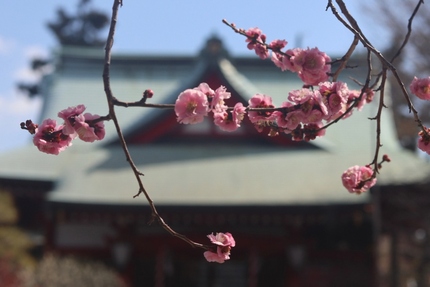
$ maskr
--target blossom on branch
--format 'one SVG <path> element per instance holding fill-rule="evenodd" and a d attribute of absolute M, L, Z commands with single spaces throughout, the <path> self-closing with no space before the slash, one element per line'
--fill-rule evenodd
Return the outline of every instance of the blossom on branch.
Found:
<path fill-rule="evenodd" d="M 285 52 L 286 56 L 279 53 L 275 52 L 272 53 L 272 62 L 283 71 L 288 70 L 295 73 L 300 71 L 302 67 L 295 65 L 297 64 L 293 61 L 296 56 L 303 50 L 299 48 L 293 48 L 295 49 L 290 49 Z"/>
<path fill-rule="evenodd" d="M 86 108 L 83 104 L 73 107 L 67 107 L 69 108 L 63 110 L 58 113 L 58 117 L 62 118 L 64 121 L 64 126 L 63 133 L 71 136 L 74 137 L 76 136 L 76 132 L 74 127 L 76 119 L 79 116 L 84 112 Z"/>
<path fill-rule="evenodd" d="M 305 88 L 298 90 L 294 90 L 289 93 L 288 99 L 295 104 L 298 110 L 301 114 L 301 123 L 314 123 L 319 122 L 328 114 L 327 107 L 324 105 L 322 97 L 319 91 L 315 91 L 307 88 Z"/>
<path fill-rule="evenodd" d="M 207 236 L 214 245 L 216 245 L 216 252 L 210 251 L 208 251 L 204 252 L 204 256 L 208 262 L 212 262 L 223 263 L 227 260 L 230 259 L 230 254 L 231 248 L 235 246 L 235 241 L 232 235 L 228 232 L 224 233 L 216 233 L 215 235 L 211 234 L 207 235 Z"/>
<path fill-rule="evenodd" d="M 193 124 L 202 122 L 205 116 L 207 116 L 209 109 L 209 105 L 207 95 L 199 89 L 188 89 L 179 94 L 177 101 L 176 100 L 174 109 L 177 117 L 178 122 L 185 124 Z"/>
<path fill-rule="evenodd" d="M 342 82 L 323 82 L 319 84 L 319 92 L 322 97 L 322 101 L 327 108 L 327 114 L 325 118 L 328 121 L 336 118 L 337 113 L 342 110 L 343 113 L 346 109 L 346 105 L 348 100 L 349 94 L 349 90 L 346 83 Z"/>
<path fill-rule="evenodd" d="M 430 100 L 430 77 L 426 78 L 420 78 L 414 77 L 410 85 L 410 88 L 411 92 L 419 98 L 423 100 Z"/>
<path fill-rule="evenodd" d="M 245 33 L 247 37 L 246 42 L 248 43 L 247 48 L 250 50 L 255 50 L 255 52 L 261 59 L 265 59 L 269 57 L 269 52 L 267 48 L 264 44 L 266 40 L 266 35 L 262 33 L 262 31 L 258 28 L 251 28 L 247 30 L 246 29 Z"/>
<path fill-rule="evenodd" d="M 87 113 L 82 115 L 86 108 L 83 104 L 74 107 L 70 107 L 59 112 L 58 116 L 64 120 L 64 125 L 63 134 L 69 135 L 73 138 L 77 136 L 82 140 L 86 142 L 93 142 L 96 140 L 102 140 L 105 135 L 104 123 L 101 121 L 95 121 L 100 118 L 100 116 Z"/>
<path fill-rule="evenodd" d="M 294 110 L 295 106 L 290 102 L 287 101 L 282 103 L 281 107 L 289 108 L 284 112 L 278 111 L 274 111 L 272 114 L 273 117 L 275 122 L 278 127 L 286 129 L 287 130 L 284 130 L 285 133 L 289 133 L 297 127 L 302 121 L 304 117 L 303 113 L 299 110 Z"/>
<path fill-rule="evenodd" d="M 215 95 L 215 91 L 209 87 L 210 86 L 206 83 L 200 83 L 199 86 L 194 88 L 196 90 L 200 91 L 205 94 L 208 98 L 213 98 Z"/>
<path fill-rule="evenodd" d="M 224 101 L 225 99 L 229 99 L 231 97 L 231 93 L 226 91 L 226 88 L 223 86 L 221 86 L 215 90 L 214 95 L 211 101 L 210 102 L 210 108 L 214 113 L 217 112 L 221 112 L 227 110 L 228 107 L 226 106 Z"/>
<path fill-rule="evenodd" d="M 342 175 L 342 182 L 345 188 L 351 193 L 361 194 L 365 192 L 376 184 L 377 178 L 373 177 L 374 171 L 368 166 L 360 166 L 356 165 L 347 169 Z"/>
<path fill-rule="evenodd" d="M 418 133 L 419 137 L 417 147 L 428 154 L 430 154 L 430 137 L 429 132 L 430 134 L 430 129 L 425 127 L 425 131 L 422 130 Z"/>
<path fill-rule="evenodd" d="M 261 110 L 263 111 L 252 111 L 248 112 L 248 116 L 250 120 L 255 126 L 260 133 L 265 125 L 266 126 L 272 119 L 273 121 L 272 115 L 273 111 L 267 111 Z M 249 101 L 249 108 L 263 108 L 261 109 L 270 108 L 274 108 L 274 105 L 272 103 L 272 98 L 268 96 L 261 94 L 255 94 Z"/>
<path fill-rule="evenodd" d="M 214 123 L 221 129 L 225 131 L 231 132 L 237 130 L 235 129 L 239 128 L 242 121 L 246 112 L 246 108 L 244 107 L 242 103 L 238 102 L 240 103 L 236 103 L 232 111 L 223 111 L 216 113 L 214 113 Z"/>
<path fill-rule="evenodd" d="M 102 140 L 105 135 L 104 123 L 100 116 L 87 113 L 83 115 L 83 111 L 86 109 L 84 105 L 79 105 L 74 107 L 70 107 L 59 112 L 58 116 L 64 120 L 64 124 L 57 126 L 56 120 L 48 119 L 44 120 L 40 126 L 34 124 L 31 120 L 27 120 L 25 123 L 21 123 L 21 128 L 27 130 L 32 134 L 34 134 L 33 143 L 40 151 L 50 154 L 58 155 L 62 151 L 72 144 L 71 141 L 78 136 L 82 140 L 88 142 L 93 142 L 96 140 Z"/>
<path fill-rule="evenodd" d="M 104 123 L 101 121 L 93 123 L 93 122 L 101 117 L 98 115 L 93 115 L 87 112 L 86 114 L 78 116 L 75 121 L 74 128 L 79 138 L 80 139 L 86 142 L 93 142 L 97 140 L 102 140 L 105 135 Z"/>
<path fill-rule="evenodd" d="M 321 82 L 327 81 L 329 77 L 328 73 L 330 72 L 331 66 L 330 64 L 331 60 L 329 56 L 325 53 L 320 51 L 316 48 L 308 49 L 306 50 L 298 50 L 298 53 L 294 56 L 289 59 L 298 70 L 298 75 L 306 85 L 317 85 Z"/>
<path fill-rule="evenodd" d="M 33 140 L 34 145 L 41 151 L 45 153 L 57 155 L 62 151 L 72 144 L 72 136 L 63 133 L 64 126 L 62 125 L 57 126 L 56 121 L 51 119 L 45 119 L 42 123 L 37 129 L 35 134 Z"/>
<path fill-rule="evenodd" d="M 273 40 L 269 45 L 273 52 L 279 52 L 289 43 L 285 40 L 281 40 L 277 39 L 278 40 Z"/>
<path fill-rule="evenodd" d="M 294 48 L 286 51 L 285 55 L 275 51 L 272 52 L 272 62 L 283 71 L 288 70 L 298 74 L 302 81 L 307 85 L 317 85 L 320 83 L 328 80 L 331 67 L 330 63 L 331 59 L 326 53 L 322 52 L 317 48 L 309 49 Z"/>

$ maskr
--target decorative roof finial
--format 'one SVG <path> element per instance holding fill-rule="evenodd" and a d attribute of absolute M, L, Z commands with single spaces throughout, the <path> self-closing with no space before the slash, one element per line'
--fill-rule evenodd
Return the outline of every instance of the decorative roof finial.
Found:
<path fill-rule="evenodd" d="M 206 44 L 201 51 L 200 55 L 207 58 L 212 59 L 224 58 L 228 57 L 228 53 L 226 49 L 225 49 L 221 39 L 217 36 L 216 35 L 212 35 L 206 42 Z"/>

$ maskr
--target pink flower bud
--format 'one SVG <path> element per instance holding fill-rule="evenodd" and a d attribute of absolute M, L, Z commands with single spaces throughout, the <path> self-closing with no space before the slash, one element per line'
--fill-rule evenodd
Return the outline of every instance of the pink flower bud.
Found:
<path fill-rule="evenodd" d="M 148 98 L 152 98 L 154 94 L 153 90 L 152 89 L 148 89 L 144 91 L 143 96 L 143 97 Z"/>

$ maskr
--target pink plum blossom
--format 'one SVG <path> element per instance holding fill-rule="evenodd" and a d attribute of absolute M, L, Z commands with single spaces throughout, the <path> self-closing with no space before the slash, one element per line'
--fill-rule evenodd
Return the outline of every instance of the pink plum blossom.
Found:
<path fill-rule="evenodd" d="M 286 116 L 290 113 L 294 112 L 295 106 L 290 102 L 287 101 L 282 103 L 281 107 L 285 108 L 289 108 L 282 111 L 274 111 L 272 114 L 272 116 L 278 127 L 283 128 L 288 128 L 289 124 L 290 123 L 286 120 Z M 292 128 L 293 129 L 296 127 Z"/>
<path fill-rule="evenodd" d="M 293 72 L 297 72 L 301 69 L 297 69 L 294 65 L 293 61 L 291 60 L 301 49 L 297 48 L 292 50 L 288 50 L 283 54 L 280 53 L 280 50 L 285 47 L 287 43 L 285 40 L 281 41 L 279 40 L 275 40 L 277 41 L 272 41 L 269 45 L 272 49 L 272 55 L 271 59 L 273 63 L 283 71 L 288 70 Z"/>
<path fill-rule="evenodd" d="M 430 135 L 429 137 L 430 130 L 429 128 L 425 128 L 425 131 L 421 131 L 418 133 L 419 137 L 417 147 L 428 154 L 430 154 Z"/>
<path fill-rule="evenodd" d="M 197 123 L 202 122 L 205 116 L 207 116 L 209 108 L 208 104 L 209 105 L 207 97 L 203 92 L 197 89 L 188 89 L 180 93 L 176 101 L 174 109 L 177 117 L 178 122 L 185 124 L 193 124 Z"/>
<path fill-rule="evenodd" d="M 208 262 L 212 262 L 223 263 L 227 260 L 230 259 L 230 254 L 231 248 L 235 246 L 235 241 L 233 237 L 230 233 L 226 232 L 227 233 L 216 233 L 215 235 L 211 234 L 207 236 L 214 245 L 216 245 L 216 252 L 210 251 L 208 251 L 204 252 L 204 256 Z"/>
<path fill-rule="evenodd" d="M 267 59 L 269 56 L 269 52 L 266 46 L 261 44 L 257 44 L 254 49 L 256 54 L 257 55 L 261 58 L 259 59 Z"/>
<path fill-rule="evenodd" d="M 298 90 L 294 90 L 290 92 L 289 91 L 288 99 L 292 102 L 296 104 L 302 104 L 306 102 L 313 97 L 313 91 L 307 88 L 305 88 Z"/>
<path fill-rule="evenodd" d="M 306 102 L 301 105 L 300 108 L 306 116 L 304 120 L 303 119 L 303 123 L 313 123 L 321 121 L 327 114 L 327 108 L 322 102 L 322 98 L 319 92 L 317 91 L 313 91 L 312 97 Z"/>
<path fill-rule="evenodd" d="M 314 108 L 314 110 L 313 108 L 302 122 L 305 123 L 318 123 L 322 121 L 324 117 L 324 115 L 322 111 L 320 109 Z"/>
<path fill-rule="evenodd" d="M 80 139 L 86 142 L 92 142 L 103 139 L 105 135 L 104 125 L 102 121 L 93 124 L 90 122 L 100 118 L 100 116 L 87 113 L 84 115 L 82 114 L 86 109 L 84 105 L 79 105 L 74 107 L 70 107 L 59 112 L 58 116 L 64 120 L 64 124 L 63 133 L 72 137 L 79 136 Z"/>
<path fill-rule="evenodd" d="M 234 247 L 235 245 L 235 241 L 231 233 L 227 232 L 225 233 L 216 233 L 215 235 L 211 234 L 207 235 L 207 236 L 213 244 L 221 246 L 229 246 Z"/>
<path fill-rule="evenodd" d="M 304 88 L 299 90 L 294 90 L 289 93 L 288 99 L 296 104 L 302 115 L 301 120 L 304 123 L 315 123 L 321 121 L 327 114 L 327 107 L 324 105 L 322 97 L 319 91 L 315 91 L 307 88 Z"/>
<path fill-rule="evenodd" d="M 272 116 L 278 127 L 287 129 L 283 132 L 288 133 L 297 128 L 297 127 L 305 118 L 305 116 L 303 112 L 300 108 L 300 104 L 294 105 L 290 102 L 283 102 L 281 106 L 281 107 L 288 108 L 283 111 L 274 111 L 272 115 Z"/>
<path fill-rule="evenodd" d="M 72 139 L 71 135 L 67 135 L 63 133 L 64 126 L 62 125 L 57 126 L 56 121 L 51 119 L 45 119 L 42 123 L 37 129 L 35 134 L 33 140 L 34 145 L 41 151 L 45 153 L 57 155 L 62 151 L 72 144 Z"/>
<path fill-rule="evenodd" d="M 319 88 L 318 90 L 321 96 L 323 104 L 327 107 L 327 113 L 324 120 L 330 121 L 336 118 L 339 112 L 345 108 L 349 98 L 350 93 L 346 83 L 342 82 L 323 82 L 319 84 Z"/>
<path fill-rule="evenodd" d="M 248 43 L 247 48 L 250 50 L 254 49 L 257 41 L 263 42 L 265 41 L 266 37 L 258 27 L 254 27 L 256 28 L 249 28 L 249 29 L 245 31 L 246 37 L 247 35 L 246 42 Z"/>
<path fill-rule="evenodd" d="M 430 77 L 426 78 L 420 78 L 414 77 L 410 85 L 410 88 L 411 92 L 419 98 L 423 100 L 430 100 Z"/>
<path fill-rule="evenodd" d="M 86 142 L 93 142 L 97 140 L 102 140 L 105 135 L 104 123 L 101 121 L 94 123 L 91 122 L 100 118 L 100 115 L 94 115 L 87 113 L 83 115 L 77 116 L 75 121 L 74 128 L 77 134 L 80 139 Z"/>
<path fill-rule="evenodd" d="M 272 111 L 249 111 L 248 116 L 250 120 L 260 132 L 262 131 L 263 127 L 267 125 L 268 122 L 272 120 Z M 272 98 L 268 96 L 261 94 L 255 94 L 249 101 L 249 108 L 274 108 L 274 105 L 272 103 Z"/>
<path fill-rule="evenodd" d="M 62 118 L 64 121 L 64 126 L 63 133 L 66 134 L 74 136 L 76 135 L 74 127 L 75 122 L 75 118 L 80 115 L 84 112 L 86 108 L 83 104 L 74 107 L 70 107 L 61 111 L 58 113 L 58 117 Z"/>
<path fill-rule="evenodd" d="M 230 132 L 234 131 L 238 128 L 239 128 L 242 121 L 246 112 L 246 108 L 244 107 L 242 103 L 238 102 L 240 103 L 236 103 L 232 111 L 228 112 L 227 110 L 216 113 L 214 113 L 214 123 L 223 130 L 226 131 Z"/>
<path fill-rule="evenodd" d="M 342 175 L 342 182 L 345 188 L 351 193 L 361 194 L 365 192 L 369 189 L 376 184 L 377 178 L 372 178 L 374 171 L 368 166 L 360 166 L 356 165 L 347 169 Z"/>
<path fill-rule="evenodd" d="M 308 49 L 306 50 L 302 50 L 298 52 L 295 56 L 290 58 L 297 70 L 299 76 L 306 85 L 317 85 L 321 82 L 327 81 L 328 77 L 328 73 L 330 72 L 331 66 L 330 64 L 331 60 L 329 56 L 317 48 Z"/>
<path fill-rule="evenodd" d="M 269 47 L 273 50 L 271 51 L 277 52 L 275 51 L 280 51 L 286 46 L 288 42 L 285 40 L 280 40 L 279 39 L 272 41 L 269 45 Z"/>
<path fill-rule="evenodd" d="M 274 64 L 283 71 L 289 69 L 290 65 L 290 61 L 288 57 L 277 52 L 272 52 L 272 56 L 271 59 Z"/>
<path fill-rule="evenodd" d="M 266 46 L 260 43 L 265 43 L 266 39 L 266 37 L 259 28 L 255 27 L 257 28 L 251 28 L 245 31 L 246 37 L 247 35 L 246 42 L 248 43 L 247 48 L 250 50 L 255 50 L 255 52 L 261 59 L 265 59 L 269 57 L 269 52 Z"/>
<path fill-rule="evenodd" d="M 297 72 L 302 80 L 305 84 L 313 86 L 317 85 L 321 82 L 327 81 L 331 66 L 330 64 L 331 60 L 329 56 L 325 53 L 315 48 L 303 50 L 303 49 L 296 48 L 296 49 L 287 51 L 287 54 L 291 54 L 290 61 L 290 66 L 289 70 L 293 72 Z"/>
<path fill-rule="evenodd" d="M 219 256 L 218 253 L 219 252 L 205 251 L 204 254 L 205 259 L 209 262 L 211 262 L 224 263 L 226 259 L 230 259 L 229 258 L 229 256 L 227 256 L 228 258 L 227 258 L 224 256 Z"/>
<path fill-rule="evenodd" d="M 198 90 L 202 92 L 209 98 L 213 98 L 215 96 L 215 92 L 211 89 L 207 83 L 200 83 L 198 87 L 197 87 L 193 89 Z"/>
<path fill-rule="evenodd" d="M 283 70 L 288 70 L 292 72 L 298 72 L 302 70 L 302 65 L 300 61 L 295 60 L 298 56 L 303 54 L 303 49 L 299 48 L 293 48 L 295 49 L 290 49 L 286 51 L 287 56 L 283 57 L 282 62 L 282 67 L 279 67 Z"/>
<path fill-rule="evenodd" d="M 221 112 L 226 110 L 227 108 L 224 101 L 225 99 L 229 99 L 231 97 L 231 93 L 227 91 L 225 87 L 221 86 L 215 90 L 214 95 L 210 102 L 210 109 L 214 112 Z"/>
<path fill-rule="evenodd" d="M 302 122 L 305 118 L 305 116 L 303 112 L 299 109 L 294 111 L 288 112 L 285 118 L 286 124 L 287 125 L 283 126 L 290 130 L 295 130 Z"/>
<path fill-rule="evenodd" d="M 281 54 L 281 50 L 286 46 L 288 42 L 285 40 L 273 40 L 269 45 L 269 46 L 272 50 L 272 57 L 271 59 L 273 63 L 283 71 L 287 70 L 287 66 L 288 65 L 284 64 L 284 60 L 289 61 L 289 59 L 287 55 Z"/>

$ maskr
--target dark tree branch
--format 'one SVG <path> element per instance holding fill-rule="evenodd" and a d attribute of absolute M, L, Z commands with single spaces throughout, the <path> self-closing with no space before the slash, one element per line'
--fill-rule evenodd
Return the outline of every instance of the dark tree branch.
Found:
<path fill-rule="evenodd" d="M 184 241 L 193 247 L 197 247 L 206 250 L 211 250 L 210 246 L 198 243 L 191 240 L 187 237 L 173 230 L 163 219 L 159 214 L 154 203 L 149 194 L 146 190 L 141 179 L 142 173 L 139 171 L 134 163 L 130 154 L 118 121 L 115 111 L 115 106 L 114 102 L 116 101 L 110 87 L 110 75 L 111 51 L 113 44 L 119 6 L 122 6 L 122 0 L 114 0 L 112 11 L 112 16 L 105 49 L 105 62 L 103 72 L 103 79 L 104 89 L 109 109 L 109 116 L 114 123 L 116 130 L 127 160 L 129 163 L 139 186 L 139 190 L 135 197 L 136 197 L 143 193 L 151 209 L 152 214 L 152 218 L 157 220 L 160 225 L 171 235 Z"/>

